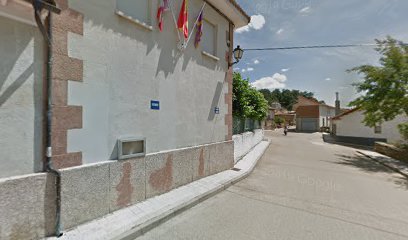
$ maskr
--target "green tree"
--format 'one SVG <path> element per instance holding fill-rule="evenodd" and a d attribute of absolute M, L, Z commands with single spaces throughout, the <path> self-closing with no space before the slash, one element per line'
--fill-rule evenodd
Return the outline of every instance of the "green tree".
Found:
<path fill-rule="evenodd" d="M 384 40 L 376 40 L 378 47 L 376 50 L 382 55 L 379 66 L 363 65 L 347 71 L 352 72 L 356 72 L 364 75 L 364 82 L 354 84 L 358 92 L 364 94 L 350 103 L 350 106 L 357 107 L 364 111 L 365 116 L 364 123 L 368 126 L 373 127 L 385 121 L 389 121 L 402 114 L 408 115 L 408 45 L 402 43 L 390 37 Z M 403 136 L 408 140 L 408 123 L 403 123 L 398 127 Z"/>
<path fill-rule="evenodd" d="M 237 117 L 244 118 L 250 118 L 256 120 L 261 120 L 265 119 L 268 113 L 268 103 L 264 96 L 254 88 L 250 84 L 248 80 L 243 79 L 240 73 L 234 73 L 233 78 L 233 115 Z"/>
<path fill-rule="evenodd" d="M 292 110 L 294 104 L 297 102 L 298 96 L 305 96 L 303 97 L 314 99 L 314 93 L 310 92 L 296 90 L 292 90 L 284 89 L 283 90 L 277 89 L 271 91 L 268 89 L 263 89 L 259 91 L 264 95 L 270 106 L 273 102 L 279 102 L 282 106 L 283 107 L 289 110 Z"/>
<path fill-rule="evenodd" d="M 281 117 L 276 117 L 275 116 L 274 121 L 276 125 L 281 125 L 285 123 L 285 119 Z"/>

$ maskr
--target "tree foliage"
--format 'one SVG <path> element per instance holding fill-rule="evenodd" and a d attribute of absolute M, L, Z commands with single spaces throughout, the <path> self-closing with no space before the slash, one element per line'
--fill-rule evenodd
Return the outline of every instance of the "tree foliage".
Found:
<path fill-rule="evenodd" d="M 284 124 L 285 123 L 285 119 L 281 117 L 275 117 L 274 120 L 275 124 L 280 125 Z"/>
<path fill-rule="evenodd" d="M 363 65 L 349 70 L 349 72 L 356 72 L 364 75 L 364 82 L 354 84 L 359 93 L 364 94 L 351 102 L 350 105 L 359 108 L 365 112 L 364 123 L 368 126 L 373 127 L 385 121 L 389 121 L 402 114 L 408 115 L 408 46 L 390 37 L 384 40 L 376 40 L 378 47 L 376 50 L 382 55 L 379 66 Z M 408 139 L 408 123 L 402 123 L 399 127 L 402 134 Z"/>
<path fill-rule="evenodd" d="M 241 73 L 234 73 L 233 78 L 233 115 L 238 117 L 245 118 L 250 118 L 256 120 L 263 120 L 267 116 L 268 110 L 268 103 L 265 99 L 263 95 L 250 85 L 249 81 L 242 78 Z"/>
<path fill-rule="evenodd" d="M 292 110 L 293 106 L 297 102 L 298 96 L 303 96 L 307 98 L 314 99 L 314 93 L 310 92 L 296 90 L 292 90 L 284 89 L 283 90 L 277 89 L 271 91 L 268 89 L 263 89 L 259 91 L 264 95 L 270 106 L 273 102 L 279 102 L 282 106 L 283 107 L 289 110 Z"/>

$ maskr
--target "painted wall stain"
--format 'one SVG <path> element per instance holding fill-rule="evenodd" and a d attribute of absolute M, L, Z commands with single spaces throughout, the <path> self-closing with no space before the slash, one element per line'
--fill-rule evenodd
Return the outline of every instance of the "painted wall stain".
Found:
<path fill-rule="evenodd" d="M 116 189 L 118 193 L 117 202 L 117 206 L 123 207 L 127 206 L 131 203 L 132 195 L 134 189 L 132 185 L 130 177 L 131 177 L 132 167 L 131 162 L 127 162 L 123 164 L 122 175 L 122 177 L 119 183 L 116 188 Z"/>
<path fill-rule="evenodd" d="M 201 178 L 202 177 L 205 175 L 204 169 L 205 171 L 204 166 L 205 168 L 204 163 L 205 165 L 204 156 L 204 150 L 205 149 L 201 148 L 200 152 L 199 161 L 198 174 Z"/>
<path fill-rule="evenodd" d="M 168 154 L 166 162 L 165 167 L 155 171 L 150 175 L 149 180 L 150 185 L 156 190 L 161 191 L 168 191 L 171 189 L 173 178 L 173 174 L 172 170 L 173 166 L 173 156 L 172 154 Z"/>

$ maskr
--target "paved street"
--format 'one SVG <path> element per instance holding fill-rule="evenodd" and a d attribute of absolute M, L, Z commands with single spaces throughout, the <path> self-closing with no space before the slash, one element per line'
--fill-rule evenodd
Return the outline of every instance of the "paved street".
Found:
<path fill-rule="evenodd" d="M 353 148 L 323 143 L 320 134 L 289 133 L 285 138 L 280 132 L 266 133 L 272 139 L 272 143 L 252 174 L 247 178 L 219 194 L 186 211 L 138 238 L 143 240 L 154 239 L 269 239 L 325 239 L 382 239 L 386 240 L 397 239 L 408 239 L 408 180 L 373 161 L 357 156 Z"/>

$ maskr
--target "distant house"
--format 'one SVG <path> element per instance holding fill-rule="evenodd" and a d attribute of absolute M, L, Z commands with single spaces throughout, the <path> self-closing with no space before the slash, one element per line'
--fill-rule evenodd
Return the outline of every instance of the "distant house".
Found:
<path fill-rule="evenodd" d="M 318 131 L 323 127 L 330 127 L 330 118 L 336 116 L 336 109 L 335 107 L 320 103 L 318 101 L 300 96 L 298 100 L 297 104 L 294 105 L 294 109 L 296 112 L 296 127 L 297 131 L 313 132 Z"/>
<path fill-rule="evenodd" d="M 303 96 L 298 96 L 298 98 L 297 103 L 293 105 L 293 111 L 296 111 L 298 107 L 303 106 L 315 106 L 320 104 L 317 100 L 313 99 L 310 99 Z"/>
<path fill-rule="evenodd" d="M 294 111 L 280 110 L 281 111 L 277 111 L 275 114 L 276 117 L 279 117 L 285 120 L 285 124 L 294 125 L 296 121 L 296 113 Z"/>
<path fill-rule="evenodd" d="M 372 146 L 376 141 L 394 143 L 402 140 L 402 137 L 397 128 L 398 124 L 408 121 L 408 117 L 401 115 L 391 121 L 386 122 L 373 128 L 365 126 L 363 122 L 364 116 L 364 111 L 355 108 L 336 116 L 331 119 L 331 130 L 332 134 L 336 141 L 349 143 L 361 145 L 367 145 Z"/>

